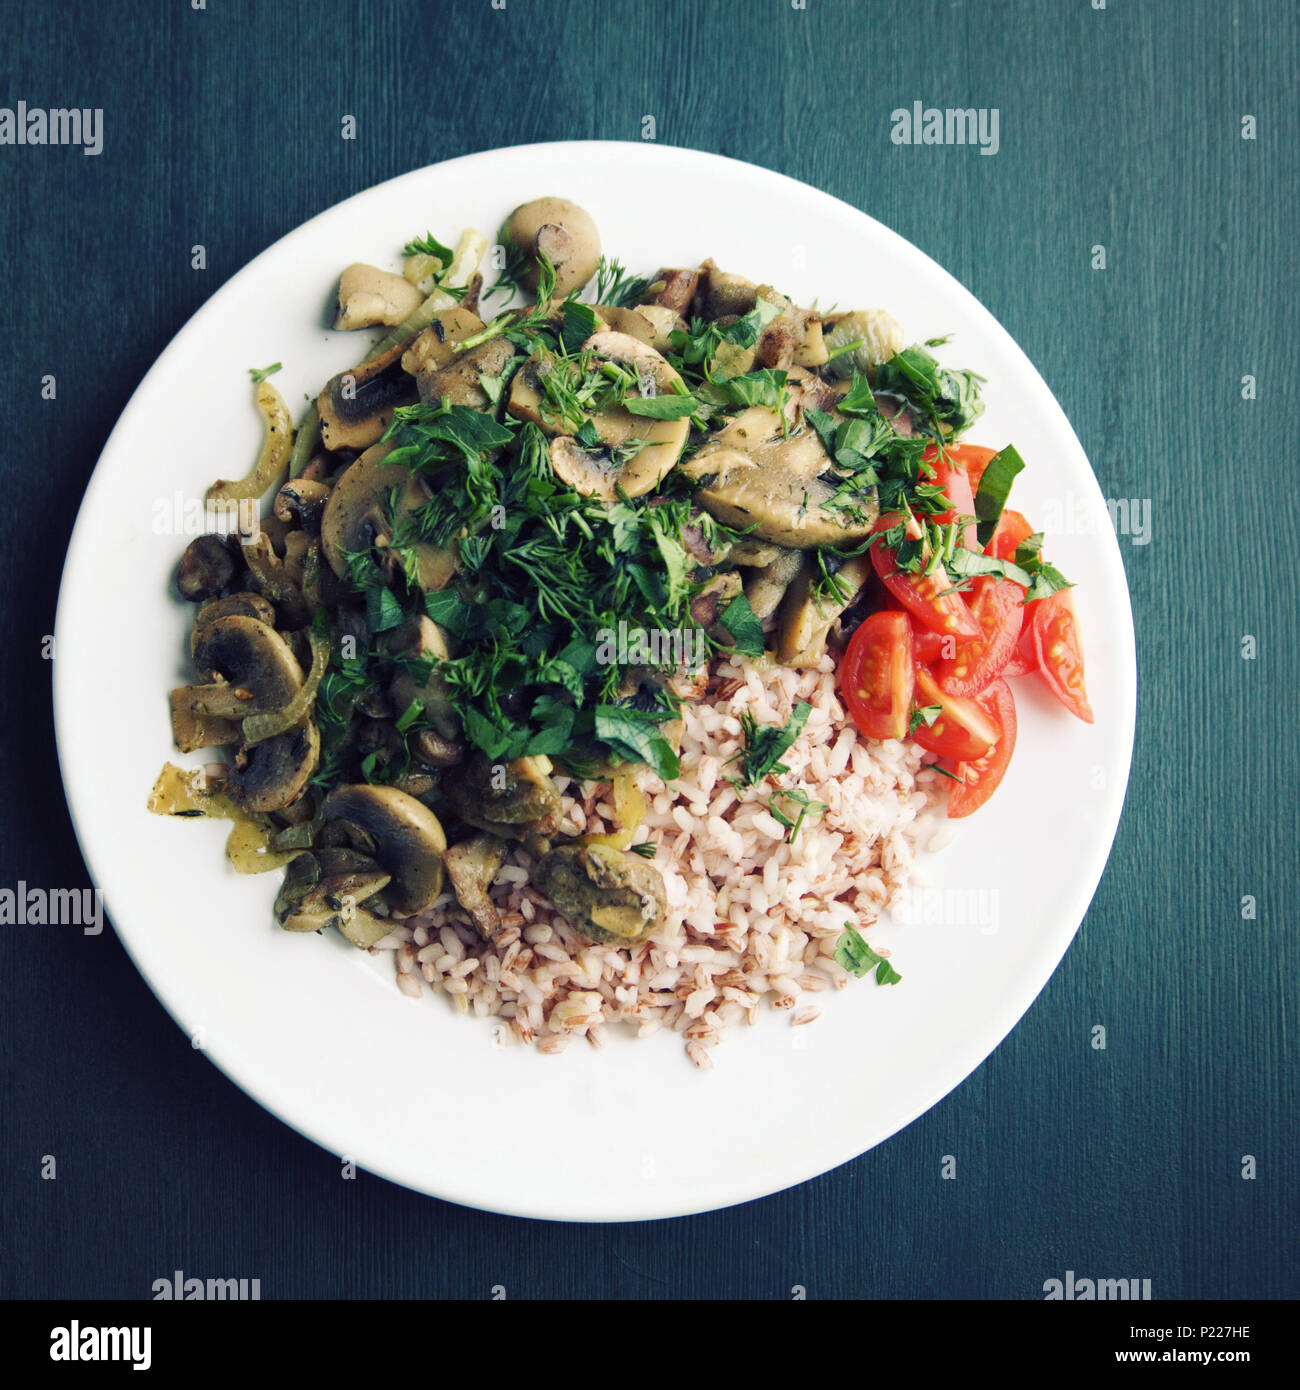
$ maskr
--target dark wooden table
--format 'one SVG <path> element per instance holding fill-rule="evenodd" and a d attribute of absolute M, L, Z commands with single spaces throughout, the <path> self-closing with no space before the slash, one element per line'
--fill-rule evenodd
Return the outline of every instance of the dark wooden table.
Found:
<path fill-rule="evenodd" d="M 975 1076 L 901 1135 L 835 1173 L 750 1206 L 681 1221 L 596 1228 L 539 1224 L 459 1209 L 367 1177 L 341 1184 L 336 1161 L 260 1109 L 189 1046 L 108 933 L 91 940 L 51 927 L 5 927 L 0 1295 L 143 1297 L 170 1272 L 260 1278 L 263 1297 L 537 1296 L 690 1297 L 939 1297 L 1038 1298 L 1052 1276 L 1150 1277 L 1156 1297 L 1279 1297 L 1297 1294 L 1296 1055 L 1284 934 L 1297 925 L 1295 452 L 1286 420 L 1296 418 L 1297 6 L 1284 0 L 916 0 L 807 0 L 523 0 L 359 5 L 334 1 L 5 5 L 3 105 L 102 107 L 104 151 L 0 145 L 4 449 L 1 886 L 87 883 L 61 795 L 52 736 L 47 651 L 60 567 L 79 499 L 107 434 L 144 371 L 194 309 L 258 251 L 327 205 L 403 170 L 492 146 L 565 138 L 639 139 L 651 114 L 659 141 L 721 152 L 789 173 L 865 209 L 936 257 L 992 309 L 1034 360 L 1079 432 L 1107 496 L 1150 500 L 1150 543 L 1122 537 L 1138 629 L 1141 695 L 1132 787 L 1110 865 L 1078 939 L 1029 1015 Z M 890 112 L 923 104 L 999 109 L 999 150 L 893 144 Z M 209 248 L 206 272 L 189 268 L 193 243 Z M 356 115 L 358 140 L 340 140 L 341 115 Z M 941 1179 L 943 1155 L 958 1156 L 958 1179 Z M 131 623 L 105 594 L 105 622 Z"/>

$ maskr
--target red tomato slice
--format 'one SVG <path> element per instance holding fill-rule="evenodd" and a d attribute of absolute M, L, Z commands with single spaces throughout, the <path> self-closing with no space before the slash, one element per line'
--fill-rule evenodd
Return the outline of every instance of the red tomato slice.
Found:
<path fill-rule="evenodd" d="M 974 517 L 974 499 L 971 482 L 963 465 L 948 454 L 940 454 L 937 449 L 931 448 L 922 457 L 934 472 L 934 483 L 942 487 L 951 505 L 949 510 L 929 518 L 940 524 L 950 524 L 960 516 Z M 972 520 L 963 528 L 962 543 L 967 549 L 978 550 L 976 523 Z"/>
<path fill-rule="evenodd" d="M 1005 560 L 1014 561 L 1016 552 L 1020 545 L 1035 533 L 1025 517 L 1018 512 L 1010 509 L 1003 509 L 996 528 L 986 549 L 987 554 Z"/>
<path fill-rule="evenodd" d="M 970 608 L 983 632 L 980 638 L 960 643 L 954 656 L 935 665 L 934 672 L 939 684 L 947 694 L 970 697 L 977 696 L 1001 675 L 1013 655 L 1020 636 L 1023 622 L 1025 589 L 1012 581 L 987 575 L 972 582 Z"/>
<path fill-rule="evenodd" d="M 1039 669 L 1051 690 L 1071 712 L 1086 723 L 1094 723 L 1094 715 L 1086 696 L 1082 645 L 1072 596 L 1067 588 L 1034 602 L 1030 618 L 1034 651 Z"/>
<path fill-rule="evenodd" d="M 898 570 L 893 553 L 881 543 L 871 545 L 869 552 L 875 572 L 891 593 L 929 630 L 952 636 L 978 638 L 981 632 L 961 593 L 953 591 L 952 581 L 943 569 L 928 575 L 903 573 Z M 899 517 L 895 515 L 879 519 L 874 529 L 879 532 L 898 524 Z"/>
<path fill-rule="evenodd" d="M 854 632 L 840 666 L 839 685 L 849 712 L 859 730 L 868 738 L 881 739 L 906 737 L 914 686 L 912 628 L 906 613 L 883 610 L 869 616 Z"/>
<path fill-rule="evenodd" d="M 1016 743 L 1017 719 L 1012 691 L 1004 679 L 996 679 L 977 701 L 982 709 L 997 726 L 997 739 L 991 750 L 978 760 L 959 763 L 955 772 L 964 780 L 951 788 L 948 806 L 948 818 L 959 818 L 969 815 L 987 801 L 1002 779 L 1011 758 Z"/>
<path fill-rule="evenodd" d="M 911 736 L 922 748 L 955 761 L 970 761 L 982 758 L 996 741 L 997 729 L 987 713 L 973 700 L 948 694 L 940 688 L 933 674 L 923 666 L 917 665 L 915 669 L 915 686 L 914 699 L 918 707 L 939 705 L 942 710 L 930 726 L 921 722 Z"/>
<path fill-rule="evenodd" d="M 1038 669 L 1037 659 L 1033 647 L 1032 620 L 1033 605 L 1024 611 L 1024 619 L 1021 632 L 1014 651 L 1002 673 L 1004 677 L 1020 676 Z"/>

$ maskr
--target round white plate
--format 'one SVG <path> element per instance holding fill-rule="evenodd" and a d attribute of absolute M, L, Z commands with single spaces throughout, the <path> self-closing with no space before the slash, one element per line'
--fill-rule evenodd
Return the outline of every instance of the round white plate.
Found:
<path fill-rule="evenodd" d="M 572 142 L 491 151 L 416 171 L 358 195 L 315 218 L 261 254 L 195 314 L 145 377 L 110 438 L 87 490 L 66 561 L 58 612 L 54 694 L 60 762 L 77 835 L 117 932 L 163 1005 L 238 1086 L 323 1147 L 395 1182 L 460 1203 L 526 1216 L 586 1220 L 661 1219 L 771 1194 L 845 1162 L 891 1135 L 945 1096 L 1005 1038 L 1055 969 L 1083 916 L 1105 864 L 1122 807 L 1134 730 L 1136 653 L 1121 555 L 1085 454 L 1048 388 L 1006 332 L 956 281 L 910 244 L 854 208 L 789 178 L 714 155 L 647 144 Z M 613 1040 L 603 1052 L 577 1045 L 556 1058 L 494 1043 L 493 1024 L 455 1015 L 442 995 L 412 1002 L 397 992 L 390 970 L 332 935 L 300 937 L 279 931 L 270 913 L 279 874 L 241 879 L 224 862 L 225 824 L 154 818 L 144 804 L 161 764 L 177 757 L 170 742 L 166 692 L 190 678 L 184 657 L 191 610 L 168 591 L 188 516 L 213 478 L 242 475 L 261 443 L 247 369 L 282 361 L 276 381 L 293 408 L 356 359 L 358 338 L 322 326 L 338 270 L 353 259 L 397 267 L 403 242 L 427 229 L 450 241 L 467 225 L 491 235 L 513 205 L 543 194 L 563 194 L 592 212 L 607 251 L 641 273 L 706 257 L 809 303 L 889 307 L 914 341 L 952 333 L 942 358 L 985 375 L 987 411 L 971 438 L 997 446 L 1013 440 L 1028 463 L 1012 502 L 1050 532 L 1047 553 L 1076 583 L 1096 725 L 1085 728 L 1028 681 L 1019 681 L 1020 742 L 1003 787 L 924 867 L 931 886 L 908 923 L 882 924 L 871 939 L 890 948 L 904 983 L 883 989 L 870 978 L 818 998 L 823 1017 L 805 1029 L 769 1010 L 755 1028 L 732 1029 L 707 1072 L 688 1063 L 679 1036 Z"/>

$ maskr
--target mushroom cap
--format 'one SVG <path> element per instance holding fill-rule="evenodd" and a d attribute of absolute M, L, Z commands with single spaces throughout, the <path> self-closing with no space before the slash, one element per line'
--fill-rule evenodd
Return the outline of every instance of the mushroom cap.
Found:
<path fill-rule="evenodd" d="M 397 326 L 424 301 L 420 291 L 401 276 L 364 263 L 356 262 L 345 268 L 340 277 L 338 292 L 339 311 L 333 326 L 339 330 L 352 330 L 380 325 Z"/>
<path fill-rule="evenodd" d="M 778 465 L 760 466 L 750 454 L 728 448 L 701 450 L 683 466 L 683 472 L 703 484 L 695 500 L 723 523 L 780 546 L 801 549 L 862 541 L 870 536 L 878 510 L 873 489 L 865 494 L 854 513 L 826 507 L 835 492 L 820 478 L 805 479 Z"/>
<path fill-rule="evenodd" d="M 642 859 L 607 845 L 571 843 L 553 849 L 541 859 L 537 871 L 537 883 L 574 929 L 596 942 L 630 946 L 646 939 L 665 919 L 667 900 L 662 874 Z"/>
<path fill-rule="evenodd" d="M 538 253 L 545 253 L 556 267 L 555 296 L 561 298 L 585 285 L 596 272 L 601 252 L 600 238 L 595 222 L 584 209 L 564 198 L 546 196 L 521 205 L 512 212 L 506 224 L 509 240 L 528 257 L 527 267 L 520 278 L 527 289 L 537 291 L 540 268 Z"/>
<path fill-rule="evenodd" d="M 384 464 L 384 459 L 394 446 L 389 442 L 369 447 L 335 482 L 321 517 L 321 544 L 326 558 L 337 577 L 347 576 L 346 551 L 369 551 L 378 536 L 389 536 L 391 529 L 386 509 L 388 496 L 395 487 L 402 491 L 398 506 L 411 511 L 428 500 L 421 479 L 405 466 Z M 423 542 L 415 542 L 422 589 L 443 589 L 457 570 L 455 553 Z"/>
<path fill-rule="evenodd" d="M 550 462 L 557 476 L 581 493 L 614 502 L 621 493 L 631 498 L 652 492 L 678 462 L 689 435 L 690 419 L 661 420 L 638 416 L 620 407 L 590 417 L 603 448 L 585 450 L 572 435 L 557 435 L 550 446 Z M 629 334 L 605 329 L 587 338 L 583 348 L 631 370 L 642 384 L 641 395 L 672 393 L 682 378 L 657 349 Z M 511 415 L 538 423 L 547 433 L 556 434 L 541 412 L 541 394 L 528 366 L 513 378 L 508 409 Z M 644 444 L 633 455 L 618 462 L 614 450 L 636 443 Z"/>
<path fill-rule="evenodd" d="M 314 723 L 306 721 L 301 725 L 240 751 L 230 772 L 228 784 L 236 800 L 249 810 L 261 813 L 282 810 L 298 798 L 318 766 L 320 749 L 319 731 Z"/>
<path fill-rule="evenodd" d="M 287 704 L 301 686 L 304 678 L 301 666 L 285 639 L 266 623 L 257 618 L 231 613 L 206 623 L 194 644 L 193 655 L 196 666 L 206 673 L 223 675 L 232 686 L 250 691 L 249 711 L 275 709 Z"/>
<path fill-rule="evenodd" d="M 385 895 L 395 911 L 409 915 L 429 908 L 443 890 L 443 855 L 448 843 L 441 825 L 434 813 L 412 796 L 391 786 L 357 784 L 336 788 L 325 800 L 321 812 L 326 822 L 343 820 L 358 827 L 374 842 L 376 858 L 392 876 Z"/>

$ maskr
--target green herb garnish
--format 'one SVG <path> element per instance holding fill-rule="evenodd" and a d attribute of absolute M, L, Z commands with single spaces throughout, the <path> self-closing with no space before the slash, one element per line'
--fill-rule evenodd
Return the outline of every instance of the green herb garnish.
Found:
<path fill-rule="evenodd" d="M 889 963 L 887 959 L 875 952 L 851 923 L 846 922 L 844 932 L 838 940 L 835 952 L 835 960 L 846 970 L 857 978 L 863 978 L 874 968 L 878 985 L 890 985 L 898 983 L 902 977 Z"/>

